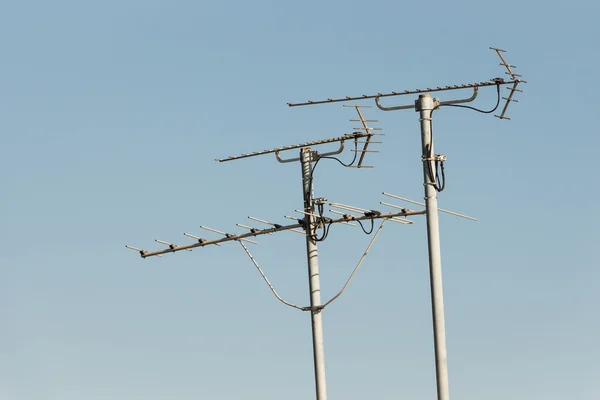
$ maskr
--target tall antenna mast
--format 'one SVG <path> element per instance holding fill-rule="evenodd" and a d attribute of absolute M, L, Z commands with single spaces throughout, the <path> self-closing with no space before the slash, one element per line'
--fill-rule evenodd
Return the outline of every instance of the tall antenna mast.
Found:
<path fill-rule="evenodd" d="M 499 107 L 501 98 L 500 87 L 506 85 L 510 93 L 507 97 L 501 97 L 505 101 L 500 114 L 494 115 L 501 119 L 510 119 L 505 116 L 510 102 L 518 102 L 513 97 L 516 92 L 522 92 L 517 88 L 520 83 L 526 83 L 519 74 L 514 73 L 515 66 L 508 63 L 504 57 L 505 50 L 491 47 L 497 54 L 500 59 L 500 65 L 506 68 L 505 75 L 509 76 L 508 80 L 501 78 L 493 78 L 486 82 L 480 82 L 449 86 L 384 93 L 378 93 L 374 95 L 348 96 L 341 98 L 329 98 L 324 100 L 295 103 L 287 103 L 291 107 L 373 99 L 377 107 L 383 111 L 391 111 L 412 109 L 419 112 L 422 144 L 422 163 L 423 169 L 428 245 L 434 340 L 434 346 L 436 370 L 437 396 L 438 400 L 449 400 L 449 387 L 443 295 L 439 229 L 437 192 L 441 192 L 445 185 L 444 166 L 445 156 L 441 154 L 435 154 L 433 141 L 432 122 L 433 111 L 443 106 L 449 106 L 466 108 L 484 113 L 492 113 Z M 496 107 L 489 111 L 485 111 L 461 104 L 475 101 L 479 89 L 490 86 L 496 87 L 498 96 Z M 456 100 L 444 101 L 432 97 L 429 93 L 450 91 L 469 88 L 474 91 L 470 97 Z M 379 101 L 383 98 L 394 97 L 419 94 L 418 98 L 413 104 L 409 104 L 390 107 L 383 106 Z M 441 178 L 438 171 L 441 167 Z"/>
<path fill-rule="evenodd" d="M 168 247 L 160 250 L 149 251 L 127 245 L 127 248 L 137 251 L 143 259 L 183 251 L 191 251 L 196 248 L 238 241 L 276 298 L 284 304 L 293 308 L 311 313 L 311 319 L 316 395 L 317 400 L 327 400 L 326 386 L 322 318 L 322 310 L 337 299 L 346 289 L 369 252 L 375 240 L 387 221 L 403 224 L 413 224 L 406 217 L 425 214 L 425 210 L 414 210 L 385 203 L 380 203 L 392 207 L 396 211 L 384 212 L 335 203 L 328 203 L 333 209 L 328 211 L 341 217 L 334 218 L 325 216 L 326 199 L 314 197 L 313 190 L 314 174 L 317 161 L 332 158 L 343 151 L 347 141 L 354 141 L 354 160 L 347 165 L 337 159 L 341 164 L 347 167 L 366 168 L 363 164 L 366 153 L 378 152 L 367 146 L 380 143 L 372 140 L 372 136 L 383 135 L 377 132 L 379 128 L 370 128 L 367 122 L 378 122 L 374 120 L 365 120 L 359 106 L 354 106 L 360 119 L 354 121 L 361 122 L 362 127 L 356 128 L 354 132 L 338 137 L 277 148 L 218 159 L 219 163 L 273 153 L 280 163 L 300 162 L 302 174 L 303 210 L 294 210 L 301 214 L 301 218 L 286 216 L 286 218 L 294 220 L 294 224 L 284 225 L 274 223 L 254 217 L 248 219 L 270 226 L 266 230 L 241 224 L 236 225 L 250 232 L 233 234 L 204 226 L 199 228 L 221 235 L 218 239 L 207 239 L 188 233 L 183 233 L 197 242 L 180 246 L 160 239 L 155 241 Z M 250 238 L 289 230 L 306 236 L 306 247 L 309 281 L 310 306 L 300 306 L 286 300 L 279 295 L 247 247 L 246 243 L 258 244 Z M 324 302 L 321 300 L 320 281 L 317 243 L 326 239 L 333 224 L 355 225 L 354 222 L 360 225 L 365 233 L 372 234 L 375 220 L 382 220 L 366 249 L 347 281 L 335 296 Z M 310 147 L 329 143 L 340 143 L 337 150 L 325 153 L 320 153 Z M 299 149 L 299 158 L 283 158 L 281 153 L 292 149 Z M 367 232 L 362 223 L 369 220 L 372 228 Z M 395 197 L 400 200 L 406 199 Z"/>

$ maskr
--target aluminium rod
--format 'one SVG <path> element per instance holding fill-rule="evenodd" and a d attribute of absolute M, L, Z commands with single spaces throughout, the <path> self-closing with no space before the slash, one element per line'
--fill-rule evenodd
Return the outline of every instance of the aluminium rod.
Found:
<path fill-rule="evenodd" d="M 394 198 L 410 203 L 422 206 L 426 205 L 423 203 L 412 200 L 384 192 L 381 193 L 387 196 Z M 438 207 L 438 211 L 452 215 L 475 221 L 477 221 L 477 219 L 466 215 L 447 210 L 439 208 Z M 402 207 L 387 203 L 383 202 L 380 202 L 380 204 L 395 208 L 402 208 Z"/>
<path fill-rule="evenodd" d="M 224 232 L 208 227 L 200 225 L 200 228 L 217 233 L 218 233 L 225 236 L 226 237 L 233 237 L 238 235 L 227 234 L 229 233 Z M 244 238 L 240 238 L 239 240 L 240 240 L 255 244 L 259 244 L 255 241 L 249 240 Z"/>
<path fill-rule="evenodd" d="M 248 216 L 249 219 L 269 225 L 275 227 L 279 227 L 280 225 L 264 220 L 250 216 Z M 301 230 L 295 229 L 289 229 L 289 231 L 298 233 L 304 235 L 305 235 L 305 232 Z M 298 221 L 300 220 L 296 219 L 294 220 Z"/>

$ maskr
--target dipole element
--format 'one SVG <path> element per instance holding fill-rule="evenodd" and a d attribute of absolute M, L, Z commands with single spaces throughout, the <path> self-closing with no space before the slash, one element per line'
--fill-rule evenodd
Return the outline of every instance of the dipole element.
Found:
<path fill-rule="evenodd" d="M 305 148 L 300 151 L 300 157 L 302 172 L 303 192 L 305 216 L 304 220 L 306 232 L 306 241 L 309 281 L 311 316 L 313 347 L 314 367 L 316 391 L 316 400 L 327 400 L 324 356 L 324 342 L 323 337 L 322 314 L 319 271 L 318 260 L 318 252 L 314 231 L 317 225 L 314 214 L 314 203 L 312 187 L 312 157 L 313 153 L 309 148 Z"/>
<path fill-rule="evenodd" d="M 436 102 L 428 93 L 419 96 L 415 108 L 420 114 L 420 118 L 425 199 L 427 227 L 431 294 L 436 372 L 437 394 L 438 400 L 449 400 L 449 385 L 447 359 L 442 280 L 438 211 L 437 191 L 430 172 L 434 167 L 434 161 L 430 158 L 434 153 L 432 135 L 432 111 L 437 107 Z"/>

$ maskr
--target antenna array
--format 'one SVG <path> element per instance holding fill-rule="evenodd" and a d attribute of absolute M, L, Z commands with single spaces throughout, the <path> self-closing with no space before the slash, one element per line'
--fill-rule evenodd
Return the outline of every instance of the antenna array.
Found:
<path fill-rule="evenodd" d="M 438 212 L 447 212 L 438 208 L 437 203 L 437 192 L 441 192 L 445 186 L 444 162 L 447 160 L 445 155 L 434 153 L 434 148 L 432 128 L 432 119 L 433 111 L 443 106 L 461 107 L 484 113 L 492 113 L 499 107 L 502 98 L 504 102 L 500 113 L 494 116 L 500 119 L 511 119 L 506 116 L 507 110 L 511 102 L 518 102 L 514 97 L 515 93 L 523 91 L 517 88 L 522 83 L 526 83 L 522 76 L 514 72 L 515 66 L 508 63 L 504 57 L 505 50 L 490 47 L 500 58 L 500 65 L 506 69 L 505 74 L 509 76 L 508 80 L 501 78 L 493 78 L 487 81 L 455 85 L 432 87 L 421 89 L 397 91 L 358 96 L 348 96 L 341 98 L 328 98 L 324 100 L 302 102 L 298 103 L 287 103 L 291 107 L 373 99 L 377 107 L 383 111 L 393 111 L 411 109 L 418 111 L 420 115 L 422 146 L 422 160 L 424 177 L 426 217 L 428 230 L 428 241 L 434 333 L 437 389 L 438 400 L 449 400 L 449 392 L 446 347 L 441 265 L 439 237 Z M 495 86 L 497 90 L 498 100 L 496 105 L 491 111 L 484 111 L 464 104 L 476 100 L 479 88 Z M 447 101 L 431 98 L 430 93 L 466 89 L 474 89 L 471 97 Z M 388 107 L 382 105 L 379 99 L 406 95 L 419 95 L 418 100 L 411 104 Z M 500 93 L 500 86 L 506 86 L 510 94 L 506 97 L 502 97 Z"/>
<path fill-rule="evenodd" d="M 292 231 L 306 235 L 306 227 L 303 219 L 299 219 L 302 221 L 295 224 L 283 225 L 272 223 L 267 223 L 273 228 L 261 229 L 239 224 L 235 224 L 240 227 L 247 228 L 251 232 L 236 234 L 226 233 L 215 229 L 204 226 L 199 227 L 222 235 L 223 237 L 216 239 L 205 239 L 188 233 L 184 233 L 185 236 L 197 239 L 197 243 L 178 245 L 156 239 L 156 242 L 167 245 L 166 249 L 151 251 L 143 250 L 132 246 L 126 245 L 126 247 L 140 253 L 141 257 L 145 258 L 183 251 L 190 251 L 196 248 L 236 241 L 242 241 L 254 244 L 258 244 L 258 242 L 248 239 L 249 238 L 286 231 Z M 294 210 L 301 214 L 312 216 L 319 219 L 316 223 L 316 228 L 321 228 L 326 225 L 331 225 L 340 223 L 346 224 L 350 221 L 356 221 L 388 219 L 394 222 L 413 223 L 399 218 L 425 214 L 424 210 L 412 210 L 404 207 L 401 212 L 391 212 L 383 213 L 376 210 L 370 210 L 347 206 L 342 205 L 338 203 L 330 203 L 331 207 L 349 210 L 352 213 L 341 213 L 342 217 L 336 218 L 331 218 L 298 210 Z M 262 222 L 262 220 L 249 216 L 247 217 L 252 220 Z M 330 212 L 336 213 L 335 209 Z M 294 217 L 287 216 L 289 219 Z M 362 213 L 364 215 L 356 215 Z"/>
<path fill-rule="evenodd" d="M 240 244 L 276 298 L 284 304 L 299 310 L 310 312 L 313 340 L 313 351 L 317 400 L 326 400 L 322 320 L 321 311 L 339 297 L 346 289 L 387 221 L 409 225 L 414 222 L 408 218 L 417 215 L 426 215 L 427 227 L 432 306 L 438 400 L 449 400 L 445 330 L 439 238 L 438 211 L 471 220 L 477 219 L 437 207 L 437 192 L 441 192 L 445 186 L 444 163 L 446 156 L 434 153 L 432 127 L 432 111 L 442 106 L 462 107 L 486 113 L 494 112 L 500 104 L 500 86 L 508 86 L 509 95 L 501 98 L 505 101 L 501 113 L 495 116 L 501 119 L 510 119 L 505 116 L 510 102 L 518 102 L 513 98 L 519 84 L 526 83 L 519 74 L 514 73 L 515 66 L 508 63 L 503 56 L 504 50 L 492 48 L 497 54 L 510 79 L 494 78 L 484 82 L 357 96 L 287 104 L 291 107 L 373 99 L 377 107 L 383 111 L 414 109 L 420 113 L 425 203 L 383 192 L 385 196 L 425 208 L 414 211 L 404 206 L 381 201 L 380 205 L 390 208 L 387 212 L 327 201 L 323 198 L 313 198 L 314 175 L 316 163 L 322 159 L 335 159 L 345 167 L 372 168 L 363 164 L 367 153 L 377 153 L 370 146 L 382 143 L 372 140 L 375 135 L 382 135 L 379 128 L 373 128 L 368 125 L 379 121 L 364 118 L 360 105 L 346 106 L 355 108 L 359 118 L 350 120 L 361 124 L 351 132 L 342 136 L 302 143 L 218 159 L 223 162 L 269 154 L 273 154 L 280 163 L 301 162 L 304 209 L 295 210 L 299 217 L 285 215 L 295 223 L 284 225 L 249 216 L 251 220 L 265 225 L 269 228 L 259 228 L 242 224 L 235 225 L 248 231 L 243 233 L 230 233 L 203 226 L 199 227 L 220 236 L 214 240 L 187 233 L 183 235 L 195 239 L 195 243 L 179 245 L 156 239 L 155 241 L 168 247 L 150 252 L 126 244 L 127 248 L 138 252 L 143 259 L 212 245 L 219 246 L 228 242 L 236 242 Z M 258 244 L 254 239 L 264 235 L 270 235 L 287 231 L 304 235 L 306 242 L 309 278 L 310 306 L 300 306 L 285 300 L 278 294 L 245 243 Z M 365 251 L 348 279 L 338 293 L 326 302 L 321 302 L 317 244 L 327 238 L 330 229 L 334 224 L 359 225 L 366 234 L 373 233 L 375 221 L 381 222 Z M 461 104 L 474 101 L 478 94 L 478 89 L 494 85 L 498 92 L 498 103 L 492 111 L 483 111 Z M 441 102 L 437 99 L 432 99 L 429 93 L 462 89 L 473 89 L 472 95 L 466 98 Z M 419 94 L 419 99 L 412 104 L 389 107 L 381 105 L 380 98 Z M 354 141 L 354 160 L 347 164 L 332 156 L 343 153 L 346 141 Z M 310 147 L 339 142 L 338 150 L 320 153 Z M 282 158 L 281 153 L 294 149 L 299 151 L 299 157 Z M 366 231 L 362 221 L 371 221 L 371 231 Z M 325 204 L 330 206 L 331 216 L 325 215 Z"/>
<path fill-rule="evenodd" d="M 363 168 L 369 168 L 371 167 L 362 165 L 366 153 L 371 152 L 378 152 L 378 150 L 368 150 L 368 144 L 379 144 L 382 142 L 376 142 L 371 140 L 372 136 L 384 136 L 384 134 L 379 132 L 382 128 L 373 128 L 368 126 L 367 122 L 377 123 L 377 120 L 366 120 L 363 116 L 359 108 L 370 108 L 370 106 L 363 106 L 356 105 L 344 107 L 352 107 L 356 109 L 359 119 L 350 119 L 351 122 L 361 122 L 362 126 L 354 128 L 352 133 L 345 134 L 344 136 L 330 138 L 291 145 L 260 151 L 222 158 L 215 159 L 219 162 L 225 162 L 274 153 L 279 163 L 299 161 L 301 158 L 283 159 L 280 157 L 280 153 L 286 151 L 339 142 L 340 148 L 336 151 L 320 155 L 322 156 L 340 154 L 344 149 L 345 142 L 349 140 L 354 140 L 356 147 L 352 152 L 360 153 L 359 161 L 356 166 L 351 165 L 348 167 Z M 363 144 L 362 149 L 358 150 L 358 144 Z M 358 139 L 365 139 L 363 142 Z"/>
<path fill-rule="evenodd" d="M 264 229 L 241 224 L 236 225 L 249 231 L 244 233 L 230 233 L 203 226 L 201 228 L 220 235 L 218 239 L 208 239 L 185 232 L 185 236 L 195 239 L 197 243 L 178 245 L 160 240 L 155 241 L 168 247 L 162 250 L 148 251 L 127 245 L 126 247 L 136 251 L 144 258 L 191 250 L 211 245 L 220 245 L 227 242 L 238 242 L 242 247 L 276 298 L 284 304 L 297 309 L 311 312 L 317 395 L 318 400 L 326 399 L 322 322 L 321 311 L 341 295 L 346 288 L 369 251 L 375 239 L 383 227 L 385 221 L 407 224 L 413 223 L 405 217 L 425 214 L 424 210 L 411 210 L 407 208 L 386 212 L 364 209 L 330 202 L 331 207 L 345 210 L 344 213 L 332 209 L 332 214 L 337 214 L 335 218 L 324 215 L 324 206 L 328 201 L 323 198 L 313 198 L 314 167 L 317 161 L 324 158 L 328 159 L 344 150 L 344 143 L 349 140 L 354 140 L 354 160 L 349 164 L 345 164 L 337 159 L 343 166 L 361 168 L 368 166 L 363 165 L 366 154 L 377 150 L 369 149 L 369 145 L 380 143 L 371 140 L 374 135 L 384 135 L 378 132 L 381 128 L 373 128 L 368 125 L 378 121 L 365 119 L 359 106 L 354 106 L 359 118 L 351 121 L 361 123 L 360 127 L 355 128 L 353 132 L 343 136 L 303 143 L 218 159 L 219 163 L 268 154 L 275 154 L 277 160 L 283 164 L 298 161 L 302 164 L 302 180 L 304 204 L 304 210 L 295 210 L 301 217 L 285 216 L 296 221 L 293 224 L 283 225 L 250 216 L 248 219 L 270 226 Z M 284 231 L 291 231 L 305 236 L 309 271 L 310 306 L 302 307 L 285 300 L 277 293 L 245 243 L 259 244 L 253 238 Z M 381 224 L 350 277 L 338 294 L 325 303 L 320 302 L 320 282 L 318 270 L 317 242 L 325 240 L 332 225 L 341 224 L 356 226 L 352 222 L 358 223 L 365 230 L 361 223 L 366 220 L 370 220 L 373 226 L 376 220 L 382 220 Z M 317 146 L 336 142 L 340 144 L 339 150 L 323 153 L 313 150 L 308 146 Z M 300 157 L 283 159 L 279 153 L 300 148 Z"/>
<path fill-rule="evenodd" d="M 507 97 L 503 97 L 505 103 L 500 114 L 495 116 L 501 119 L 510 119 L 505 116 L 509 103 L 518 101 L 512 98 L 515 92 L 523 92 L 516 87 L 521 83 L 527 83 L 520 75 L 513 72 L 515 66 L 507 63 L 503 55 L 506 51 L 498 48 L 489 47 L 494 50 L 502 61 L 499 65 L 503 66 L 508 70 L 504 73 L 510 77 L 509 81 L 502 78 L 493 78 L 487 81 L 455 85 L 431 87 L 420 89 L 397 91 L 373 94 L 364 94 L 360 96 L 346 96 L 342 98 L 329 98 L 317 101 L 309 100 L 305 102 L 293 103 L 286 103 L 291 107 L 324 104 L 340 102 L 355 101 L 370 99 L 374 99 L 378 107 L 385 111 L 389 111 L 379 103 L 381 98 L 420 94 L 439 92 L 470 88 L 474 89 L 474 96 L 468 100 L 473 101 L 477 95 L 477 89 L 482 87 L 508 85 L 513 85 L 507 88 L 511 93 Z M 406 106 L 406 108 L 414 108 L 414 106 Z M 395 107 L 393 109 L 405 109 Z M 457 103 L 456 100 L 450 103 Z"/>

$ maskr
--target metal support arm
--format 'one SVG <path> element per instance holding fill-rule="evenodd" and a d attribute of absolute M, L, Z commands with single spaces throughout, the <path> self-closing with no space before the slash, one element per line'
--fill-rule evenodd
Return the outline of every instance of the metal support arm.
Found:
<path fill-rule="evenodd" d="M 466 103 L 471 102 L 475 100 L 478 94 L 478 87 L 473 87 L 473 93 L 470 97 L 462 99 L 451 100 L 437 103 L 437 106 L 455 104 Z M 415 104 L 409 105 L 398 106 L 390 107 L 385 107 L 381 105 L 380 100 L 379 102 L 380 97 L 376 97 L 375 100 L 376 105 L 380 110 L 385 111 L 393 111 L 400 110 L 411 109 L 415 108 Z"/>
<path fill-rule="evenodd" d="M 345 144 L 345 140 L 339 141 L 340 145 L 340 146 L 338 150 L 326 153 L 320 153 L 317 157 L 336 155 L 341 153 L 344 149 Z M 276 159 L 281 163 L 286 163 L 300 161 L 300 157 L 293 158 L 287 159 L 283 159 L 279 156 L 280 151 L 275 151 Z"/>

